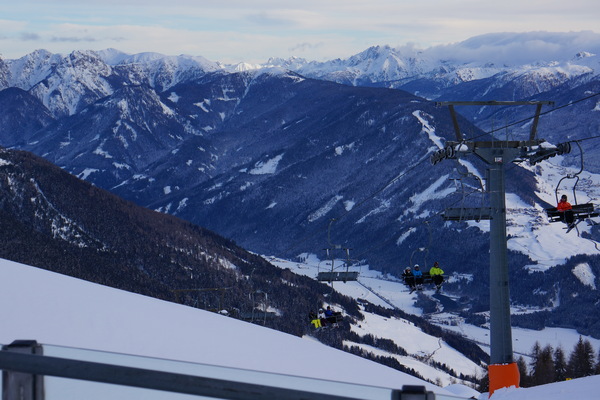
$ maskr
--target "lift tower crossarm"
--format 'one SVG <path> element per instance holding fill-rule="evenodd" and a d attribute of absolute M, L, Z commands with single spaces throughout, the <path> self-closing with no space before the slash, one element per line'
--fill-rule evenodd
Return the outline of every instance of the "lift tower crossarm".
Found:
<path fill-rule="evenodd" d="M 555 102 L 549 101 L 493 101 L 450 101 L 436 102 L 436 106 L 442 107 L 443 106 L 448 106 L 452 119 L 456 135 L 457 141 L 462 142 L 464 139 L 458 123 L 458 121 L 454 106 L 504 106 L 527 105 L 536 105 L 536 111 L 534 116 L 529 139 L 531 141 L 535 140 L 537 132 L 537 127 L 542 106 L 545 105 L 553 106 Z"/>

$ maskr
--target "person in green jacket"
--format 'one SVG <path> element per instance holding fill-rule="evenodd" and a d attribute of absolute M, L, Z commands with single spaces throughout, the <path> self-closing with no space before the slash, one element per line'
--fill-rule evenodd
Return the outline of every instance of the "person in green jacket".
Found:
<path fill-rule="evenodd" d="M 443 277 L 444 272 L 439 266 L 439 264 L 436 260 L 433 265 L 429 272 L 430 276 L 431 276 L 432 280 L 436 287 L 436 291 L 439 292 L 441 288 L 442 284 L 444 280 L 444 275 Z"/>

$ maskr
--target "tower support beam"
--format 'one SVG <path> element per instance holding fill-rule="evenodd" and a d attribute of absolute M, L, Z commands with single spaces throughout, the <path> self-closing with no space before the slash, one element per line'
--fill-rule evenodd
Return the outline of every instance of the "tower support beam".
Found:
<path fill-rule="evenodd" d="M 554 152 L 539 148 L 543 140 L 536 139 L 538 122 L 542 106 L 554 104 L 549 101 L 454 101 L 437 103 L 438 106 L 448 106 L 454 126 L 457 141 L 448 143 L 447 147 L 435 153 L 431 160 L 434 165 L 445 158 L 457 158 L 462 154 L 473 153 L 488 165 L 488 190 L 490 198 L 490 208 L 468 209 L 447 209 L 443 218 L 450 220 L 471 220 L 490 219 L 490 361 L 489 370 L 490 396 L 496 389 L 513 386 L 519 387 L 519 372 L 513 358 L 512 337 L 510 315 L 509 273 L 507 255 L 506 213 L 505 192 L 505 165 L 519 159 L 537 162 L 553 155 L 565 152 L 560 145 Z M 454 106 L 468 106 L 498 106 L 535 105 L 536 109 L 528 141 L 465 141 L 459 125 Z"/>
<path fill-rule="evenodd" d="M 502 148 L 481 148 L 476 151 L 479 157 L 488 162 L 488 179 L 491 217 L 490 224 L 490 327 L 491 351 L 490 358 L 491 364 L 508 364 L 514 362 L 513 355 L 510 316 L 509 275 L 507 256 L 506 212 L 505 193 L 505 180 L 504 167 L 506 161 L 510 162 L 519 155 L 518 149 Z"/>

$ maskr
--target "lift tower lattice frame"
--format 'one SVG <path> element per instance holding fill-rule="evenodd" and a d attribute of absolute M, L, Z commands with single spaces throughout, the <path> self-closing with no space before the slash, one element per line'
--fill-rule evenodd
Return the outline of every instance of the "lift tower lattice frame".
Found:
<path fill-rule="evenodd" d="M 513 357 L 512 338 L 510 319 L 509 273 L 507 255 L 505 187 L 505 166 L 517 160 L 528 160 L 533 163 L 560 153 L 559 149 L 541 146 L 544 140 L 536 139 L 538 122 L 542 105 L 553 105 L 548 101 L 473 101 L 469 102 L 438 102 L 437 106 L 448 106 L 450 111 L 456 135 L 456 142 L 448 142 L 447 146 L 432 155 L 431 160 L 433 165 L 446 158 L 457 158 L 461 153 L 465 155 L 472 153 L 477 156 L 487 164 L 488 189 L 490 200 L 490 208 L 458 209 L 445 209 L 444 218 L 448 220 L 471 220 L 490 219 L 490 364 L 489 369 L 490 395 L 497 389 L 504 387 L 519 386 L 519 376 L 518 369 Z M 466 141 L 462 134 L 454 106 L 493 106 L 536 105 L 536 110 L 528 140 L 524 141 L 493 140 L 489 141 Z"/>

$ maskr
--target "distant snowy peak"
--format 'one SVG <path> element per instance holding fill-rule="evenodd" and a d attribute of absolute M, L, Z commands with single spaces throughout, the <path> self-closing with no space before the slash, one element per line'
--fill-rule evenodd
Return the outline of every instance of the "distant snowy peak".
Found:
<path fill-rule="evenodd" d="M 251 71 L 260 69 L 263 67 L 259 64 L 241 63 L 237 63 L 239 64 L 229 65 L 220 65 L 220 67 L 228 72 L 234 73 Z"/>
<path fill-rule="evenodd" d="M 134 54 L 129 54 L 116 49 L 111 48 L 95 52 L 105 63 L 112 66 L 132 64 L 137 64 L 149 66 L 155 65 L 168 64 L 180 66 L 194 66 L 207 72 L 211 72 L 223 69 L 219 63 L 211 61 L 201 56 L 182 55 L 176 56 L 171 56 L 153 52 L 146 52 Z"/>
<path fill-rule="evenodd" d="M 270 58 L 264 66 L 278 66 L 290 69 L 296 69 L 305 65 L 310 62 L 305 59 L 297 57 L 291 57 L 287 59 L 275 58 Z"/>
<path fill-rule="evenodd" d="M 96 52 L 101 59 L 108 65 L 115 65 L 119 64 L 124 60 L 131 56 L 126 53 L 119 50 L 112 48 L 108 49 L 102 50 Z"/>
<path fill-rule="evenodd" d="M 7 87 L 18 87 L 24 90 L 28 90 L 33 86 L 47 77 L 50 73 L 54 65 L 58 64 L 61 56 L 53 54 L 45 50 L 37 50 L 17 60 L 6 60 L 6 74 L 5 78 Z"/>
<path fill-rule="evenodd" d="M 345 60 L 339 59 L 323 62 L 308 61 L 300 58 L 294 58 L 286 60 L 273 58 L 262 66 L 278 66 L 292 70 L 306 76 L 329 80 L 347 84 L 358 85 L 366 83 L 393 81 L 419 75 L 426 69 L 423 64 L 426 60 L 406 55 L 388 46 L 374 46 Z"/>
<path fill-rule="evenodd" d="M 295 83 L 305 80 L 305 78 L 297 73 L 285 68 L 279 67 L 270 67 L 268 68 L 262 68 L 258 70 L 252 71 L 250 73 L 255 79 L 259 78 L 263 76 L 272 77 L 277 77 L 290 80 Z"/>
<path fill-rule="evenodd" d="M 112 69 L 101 60 L 95 52 L 89 51 L 75 51 L 67 56 L 56 60 L 56 62 L 48 72 L 47 76 L 27 90 L 42 101 L 44 105 L 56 115 L 72 115 L 99 98 L 109 95 L 113 90 L 107 78 L 112 75 Z"/>
<path fill-rule="evenodd" d="M 215 62 L 210 61 L 203 57 L 199 56 L 182 55 L 176 56 L 169 56 L 158 53 L 148 52 L 129 55 L 114 49 L 109 49 L 96 53 L 106 64 L 111 66 L 117 71 L 122 71 L 128 74 L 127 76 L 138 75 L 140 83 L 146 83 L 160 92 L 168 89 L 183 81 L 200 77 L 208 73 L 218 71 L 223 69 L 221 65 Z"/>
<path fill-rule="evenodd" d="M 308 62 L 303 59 L 294 58 L 286 60 L 273 58 L 262 66 L 279 66 L 293 70 L 306 76 L 336 81 L 342 83 L 355 85 L 421 79 L 442 79 L 452 84 L 491 77 L 498 73 L 526 74 L 534 70 L 547 71 L 551 74 L 562 73 L 569 76 L 577 76 L 588 73 L 599 73 L 600 59 L 595 55 L 600 53 L 600 35 L 592 32 L 573 32 L 565 33 L 532 32 L 528 33 L 496 33 L 477 36 L 458 43 L 436 46 L 425 49 L 419 49 L 411 45 L 394 48 L 386 45 L 371 47 L 362 52 L 345 59 L 339 59 L 323 62 Z"/>
<path fill-rule="evenodd" d="M 349 67 L 363 71 L 364 74 L 369 76 L 372 82 L 397 80 L 421 74 L 423 71 L 424 60 L 413 56 L 413 54 L 404 54 L 399 51 L 388 46 L 375 46 L 348 59 L 348 63 Z"/>
<path fill-rule="evenodd" d="M 0 60 L 0 90 L 10 87 L 15 87 L 28 91 L 35 96 L 57 117 L 72 115 L 98 100 L 113 93 L 125 82 L 141 85 L 147 85 L 161 92 L 181 82 L 202 77 L 207 73 L 222 70 L 221 66 L 204 58 L 184 55 L 178 56 L 166 56 L 156 53 L 145 53 L 130 55 L 114 49 L 100 51 L 75 51 L 65 56 L 51 53 L 45 50 L 36 51 L 16 60 Z"/>

